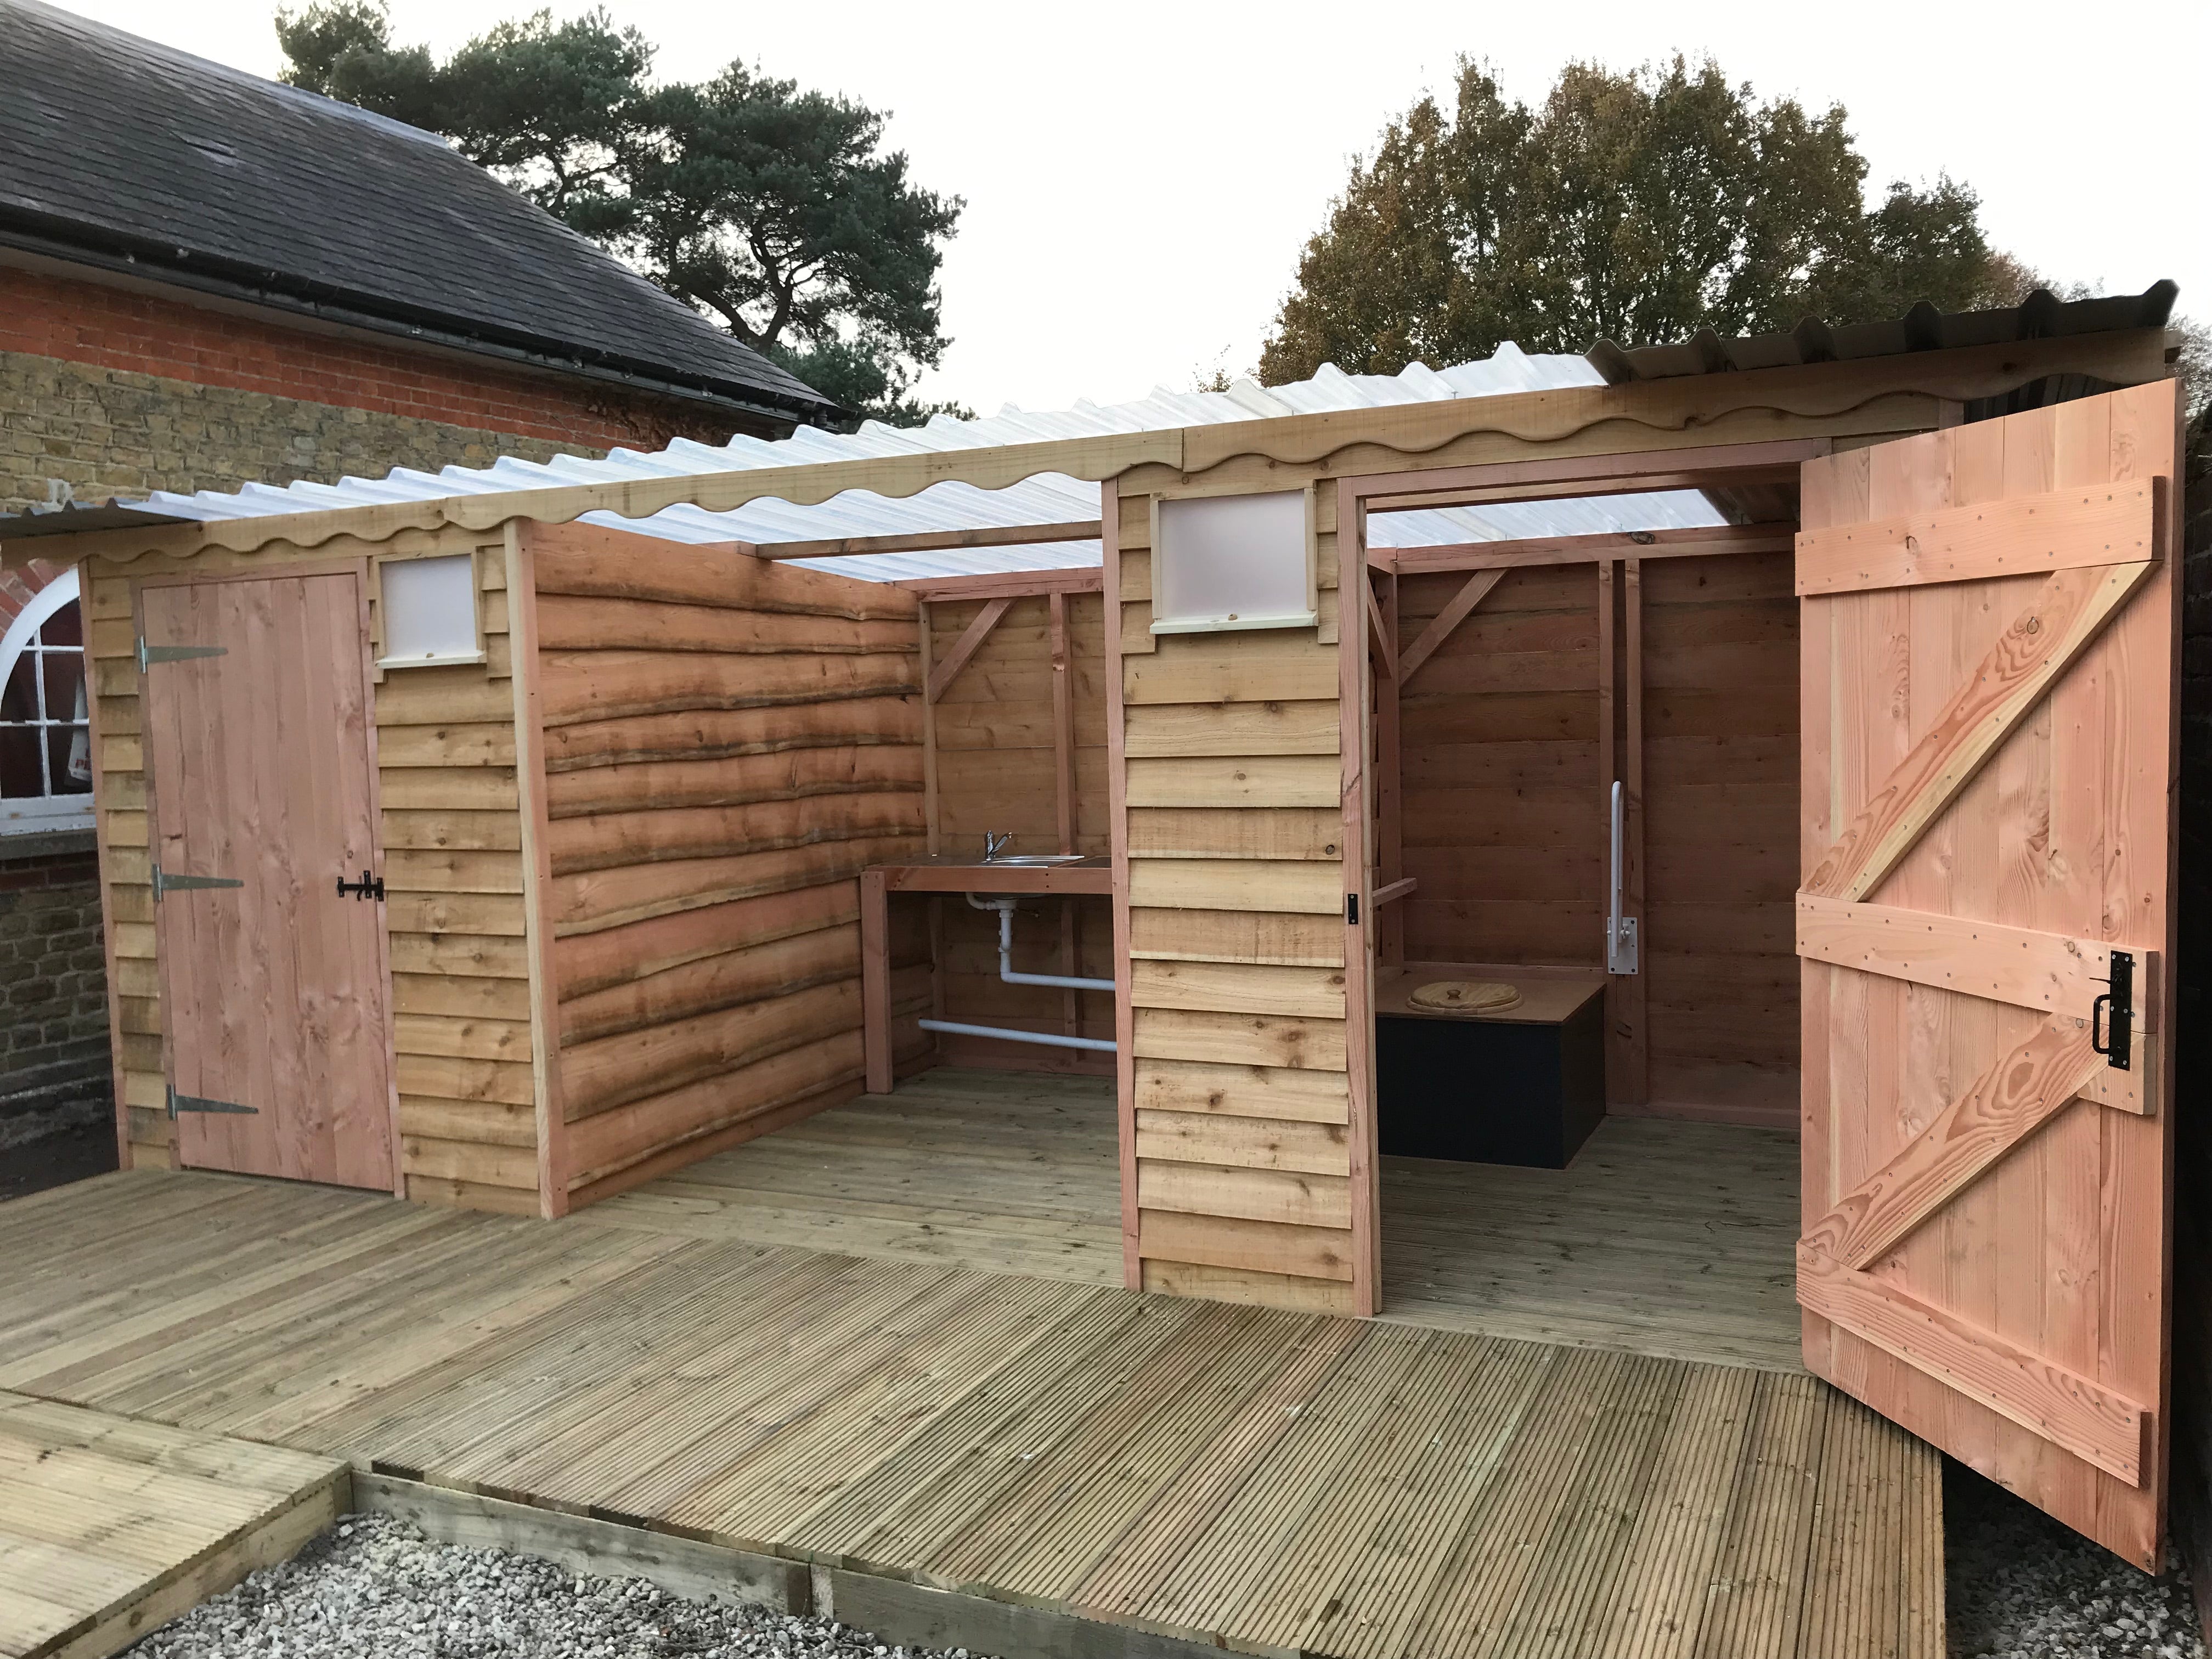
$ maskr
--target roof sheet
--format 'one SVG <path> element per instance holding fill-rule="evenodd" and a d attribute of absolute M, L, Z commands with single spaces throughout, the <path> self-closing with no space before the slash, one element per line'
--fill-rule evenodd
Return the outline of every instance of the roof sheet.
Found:
<path fill-rule="evenodd" d="M 116 263 L 149 276 L 232 289 L 368 326 L 501 347 L 808 419 L 835 408 L 827 400 L 503 185 L 433 135 L 353 106 L 246 74 L 31 0 L 0 0 L 6 91 L 0 98 L 0 233 L 21 245 Z"/>
<path fill-rule="evenodd" d="M 1842 326 L 1808 318 L 1790 332 L 1723 338 L 1709 328 L 1682 342 L 1626 349 L 1601 339 L 1588 355 L 1608 383 L 1897 356 L 1915 351 L 1952 349 L 2165 325 L 2179 292 L 2177 283 L 2163 279 L 2139 295 L 2062 300 L 2040 288 L 2015 307 L 1946 314 L 1924 299 L 1901 318 Z"/>
<path fill-rule="evenodd" d="M 542 463 L 508 459 L 485 469 L 398 470 L 384 477 L 184 495 L 157 491 L 147 504 L 155 510 L 200 520 L 331 509 L 374 502 L 838 460 L 893 453 L 978 448 L 1102 434 L 1158 430 L 1266 417 L 1603 384 L 1598 371 L 1583 356 L 1525 354 L 1509 343 L 1490 359 L 1436 371 L 1417 364 L 1395 375 L 1347 375 L 1328 365 L 1312 380 L 1267 389 L 1243 379 L 1224 392 L 1155 391 L 1133 402 L 1032 414 L 1009 404 L 996 416 L 967 422 L 939 416 L 921 428 L 894 428 L 870 422 L 852 435 L 805 428 L 781 441 L 738 437 L 720 447 L 682 440 L 652 454 L 618 449 L 603 459 L 560 456 Z M 1100 504 L 1097 484 L 1048 473 L 995 491 L 948 482 L 902 499 L 852 490 L 818 506 L 761 499 L 725 514 L 679 506 L 641 520 L 591 514 L 585 521 L 684 543 L 738 540 L 758 543 L 1097 519 Z M 1551 535 L 1705 526 L 1726 521 L 1699 492 L 1677 491 L 1592 500 L 1559 500 L 1384 514 L 1370 521 L 1370 540 L 1378 545 L 1426 545 Z M 1097 541 L 800 561 L 808 567 L 873 580 L 1094 566 L 1101 561 Z"/>

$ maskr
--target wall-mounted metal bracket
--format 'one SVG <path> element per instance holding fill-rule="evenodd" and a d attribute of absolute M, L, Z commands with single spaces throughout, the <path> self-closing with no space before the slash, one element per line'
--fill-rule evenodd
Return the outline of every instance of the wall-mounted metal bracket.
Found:
<path fill-rule="evenodd" d="M 244 884 L 241 879 L 215 877 L 167 874 L 156 862 L 151 866 L 151 887 L 154 899 L 158 902 L 166 892 L 200 889 L 240 888 Z"/>
<path fill-rule="evenodd" d="M 167 1115 L 173 1120 L 184 1112 L 239 1115 L 258 1115 L 258 1108 L 230 1102 L 180 1094 L 172 1084 L 167 1086 Z"/>
<path fill-rule="evenodd" d="M 143 635 L 137 638 L 136 654 L 138 669 L 143 676 L 153 664 L 225 656 L 228 647 L 204 646 L 149 646 Z"/>

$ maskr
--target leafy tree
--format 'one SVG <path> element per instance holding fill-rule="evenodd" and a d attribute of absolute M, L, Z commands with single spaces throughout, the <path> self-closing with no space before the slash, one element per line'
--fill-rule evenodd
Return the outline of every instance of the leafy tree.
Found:
<path fill-rule="evenodd" d="M 955 234 L 963 202 L 915 185 L 904 154 L 882 150 L 884 113 L 734 64 L 704 83 L 652 82 L 653 48 L 635 28 L 617 28 L 603 9 L 556 26 L 546 11 L 495 27 L 438 64 L 424 47 L 393 46 L 383 0 L 317 0 L 301 13 L 276 15 L 290 83 L 362 105 L 445 135 L 458 149 L 578 230 L 614 250 L 660 285 L 856 414 L 909 424 L 957 405 L 921 404 L 910 396 L 914 382 L 945 349 L 938 278 L 944 242 Z"/>
<path fill-rule="evenodd" d="M 1923 190 L 1898 182 L 1875 209 L 1864 206 L 1865 162 L 1853 147 L 1840 105 L 1814 116 L 1789 98 L 1762 105 L 1709 60 L 1693 68 L 1679 57 L 1667 68 L 1616 73 L 1595 64 L 1570 64 L 1538 109 L 1506 100 L 1489 69 L 1462 59 L 1449 113 L 1427 95 L 1387 126 L 1373 155 L 1358 161 L 1325 228 L 1309 240 L 1261 357 L 1261 374 L 1273 383 L 1310 376 L 1326 361 L 1352 372 L 1395 372 L 1416 359 L 1439 365 L 1487 356 L 1508 339 L 1529 350 L 1582 352 L 1601 337 L 1634 346 L 1683 337 L 1705 326 L 1724 335 L 1787 329 L 1808 314 L 1839 324 L 1898 315 L 1923 296 L 1948 309 L 1987 300 L 1994 259 L 1978 226 L 1977 198 L 1946 177 Z"/>

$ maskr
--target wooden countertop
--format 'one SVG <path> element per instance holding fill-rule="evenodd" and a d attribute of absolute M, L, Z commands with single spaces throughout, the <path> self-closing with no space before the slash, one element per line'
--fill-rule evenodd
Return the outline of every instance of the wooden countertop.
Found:
<path fill-rule="evenodd" d="M 1087 857 L 1056 864 L 1021 864 L 984 860 L 974 855 L 940 854 L 899 863 L 868 866 L 867 875 L 880 876 L 885 891 L 999 893 L 1003 894 L 1109 894 L 1112 890 L 1112 863 L 1106 856 Z"/>
<path fill-rule="evenodd" d="M 1401 968 L 1384 969 L 1377 975 L 1375 1004 L 1377 1015 L 1459 1021 L 1477 1020 L 1497 1024 L 1559 1024 L 1566 1021 L 1605 991 L 1607 977 L 1601 969 L 1444 963 L 1408 963 Z M 1415 1007 L 1407 1000 L 1421 986 L 1442 980 L 1492 980 L 1513 983 L 1522 993 L 1521 1002 L 1495 1013 L 1449 1012 Z"/>

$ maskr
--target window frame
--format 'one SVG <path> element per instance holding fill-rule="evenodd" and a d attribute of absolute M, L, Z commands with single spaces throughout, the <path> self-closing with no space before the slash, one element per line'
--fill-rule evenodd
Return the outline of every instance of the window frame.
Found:
<path fill-rule="evenodd" d="M 0 684 L 4 684 L 48 620 L 72 603 L 79 604 L 82 646 L 54 647 L 57 651 L 77 650 L 81 654 L 88 708 L 87 734 L 90 743 L 90 705 L 94 693 L 89 677 L 91 660 L 88 623 L 84 617 L 77 570 L 72 568 L 61 573 L 34 593 L 0 637 Z M 94 795 L 89 788 L 82 793 L 0 798 L 0 837 L 94 828 Z M 51 792 L 51 760 L 46 732 L 56 727 L 75 728 L 75 720 L 55 720 L 49 710 L 36 723 L 6 722 L 10 730 L 27 726 L 42 733 L 39 744 L 43 785 Z M 43 672 L 34 676 L 36 696 L 44 709 L 45 682 Z"/>

